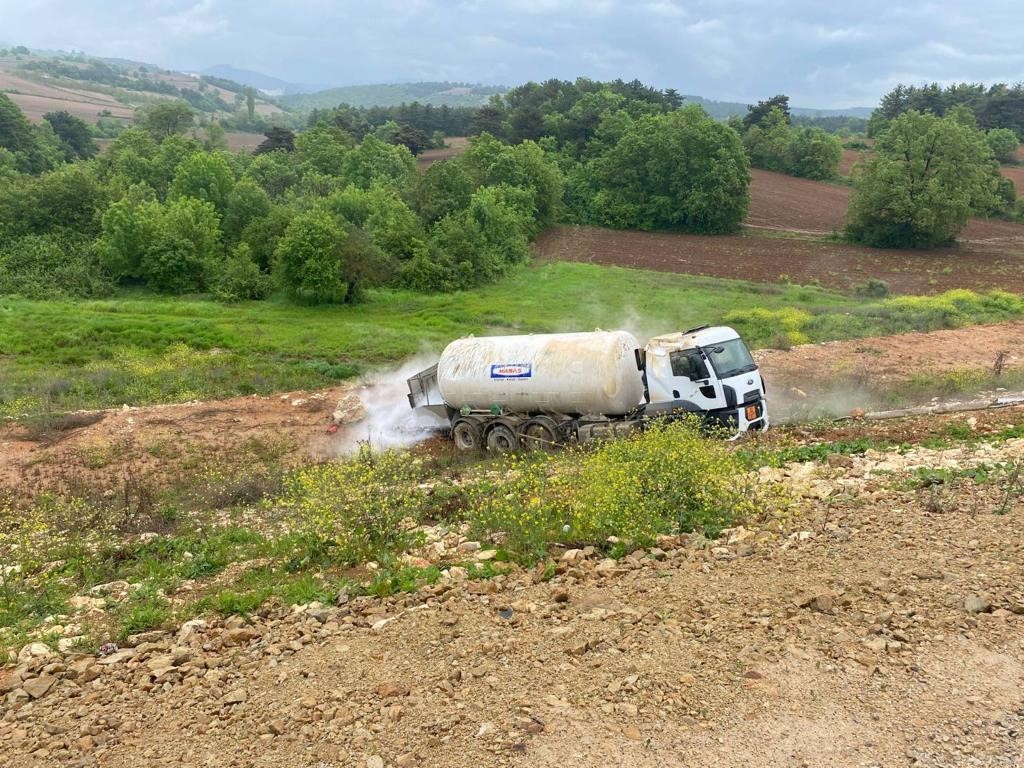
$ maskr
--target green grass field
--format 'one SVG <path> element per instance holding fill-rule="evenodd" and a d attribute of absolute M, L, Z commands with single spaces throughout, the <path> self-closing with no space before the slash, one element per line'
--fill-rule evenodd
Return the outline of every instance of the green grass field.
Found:
<path fill-rule="evenodd" d="M 642 337 L 708 323 L 733 323 L 754 348 L 957 326 L 1024 316 L 1024 298 L 1004 293 L 978 295 L 960 291 L 936 297 L 904 297 L 867 300 L 813 287 L 761 284 L 582 264 L 548 263 L 526 267 L 498 283 L 476 290 L 436 296 L 397 291 L 373 291 L 364 304 L 350 307 L 302 307 L 276 300 L 227 306 L 212 301 L 132 294 L 102 301 L 37 301 L 0 297 L 0 416 L 7 418 L 72 409 L 179 401 L 323 386 L 417 354 L 437 353 L 449 340 L 468 334 L 535 332 L 627 328 Z"/>

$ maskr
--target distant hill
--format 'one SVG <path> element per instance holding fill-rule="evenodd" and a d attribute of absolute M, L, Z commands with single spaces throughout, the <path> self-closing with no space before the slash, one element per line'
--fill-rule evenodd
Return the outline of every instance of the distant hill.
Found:
<path fill-rule="evenodd" d="M 290 94 L 301 94 L 315 92 L 323 89 L 327 86 L 294 83 L 256 71 L 223 64 L 204 69 L 200 74 L 204 75 L 231 80 L 260 90 L 270 96 L 275 97 Z"/>
<path fill-rule="evenodd" d="M 734 115 L 741 116 L 747 115 L 748 107 L 746 103 L 711 100 L 700 96 L 686 94 L 684 103 L 694 103 L 699 104 L 713 117 L 720 120 L 724 120 Z M 852 117 L 868 119 L 874 108 L 866 107 L 856 107 L 837 109 L 825 109 L 805 108 L 793 106 L 790 111 L 794 116 L 817 117 Z"/>
<path fill-rule="evenodd" d="M 507 92 L 508 88 L 504 86 L 488 86 L 449 82 L 416 82 L 418 83 L 384 84 L 339 87 L 308 94 L 286 95 L 279 100 L 283 106 L 297 110 L 326 109 L 345 103 L 358 107 L 393 106 L 416 101 L 425 104 L 455 106 L 480 106 L 487 103 L 491 95 Z"/>
<path fill-rule="evenodd" d="M 164 69 L 152 64 L 122 58 L 92 57 L 80 52 L 34 50 L 28 53 L 0 55 L 0 92 L 5 92 L 31 121 L 40 122 L 47 112 L 65 110 L 89 123 L 100 125 L 105 136 L 111 136 L 132 121 L 136 109 L 150 105 L 163 98 L 186 101 L 197 114 L 200 122 L 206 119 L 218 119 L 229 128 L 235 127 L 250 132 L 260 132 L 266 119 L 285 120 L 284 113 L 276 103 L 264 97 L 257 97 L 255 107 L 258 120 L 248 120 L 243 95 L 245 87 L 226 78 L 203 79 L 198 75 Z"/>

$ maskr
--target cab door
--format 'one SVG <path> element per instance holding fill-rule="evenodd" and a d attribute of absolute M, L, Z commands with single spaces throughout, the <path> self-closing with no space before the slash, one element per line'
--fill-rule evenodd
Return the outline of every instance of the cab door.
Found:
<path fill-rule="evenodd" d="M 669 352 L 668 363 L 672 373 L 671 392 L 673 399 L 689 401 L 703 411 L 712 411 L 726 406 L 722 384 L 715 375 L 713 369 L 700 349 L 691 348 Z"/>

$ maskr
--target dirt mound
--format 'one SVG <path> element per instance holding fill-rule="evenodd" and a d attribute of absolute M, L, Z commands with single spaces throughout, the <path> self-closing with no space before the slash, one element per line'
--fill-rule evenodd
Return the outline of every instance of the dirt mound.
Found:
<path fill-rule="evenodd" d="M 914 333 L 800 346 L 787 350 L 759 350 L 755 355 L 768 384 L 770 403 L 777 416 L 788 417 L 809 408 L 844 416 L 855 408 L 866 408 L 878 402 L 880 393 L 898 391 L 900 386 L 912 380 L 922 381 L 931 376 L 936 380 L 936 392 L 941 390 L 941 379 L 958 371 L 992 370 L 998 357 L 1003 352 L 1002 365 L 1005 372 L 1024 366 L 1024 353 L 1021 349 L 1021 341 L 1024 337 L 1024 320 L 1006 323 L 924 333 Z"/>
<path fill-rule="evenodd" d="M 917 463 L 960 468 L 1020 455 L 1024 440 L 993 450 L 864 455 L 837 466 L 795 465 L 777 472 L 815 501 L 782 537 L 738 527 L 712 543 L 696 535 L 667 539 L 616 562 L 582 550 L 565 551 L 552 575 L 509 568 L 505 574 L 481 582 L 452 567 L 438 584 L 396 598 L 342 598 L 337 605 L 264 610 L 249 623 L 239 619 L 190 622 L 174 633 L 148 632 L 110 655 L 57 658 L 28 645 L 18 666 L 0 672 L 6 714 L 0 722 L 0 765 L 388 766 L 797 765 L 951 765 L 1014 766 L 1024 757 L 1018 735 L 1024 726 L 1024 593 L 1024 506 L 997 516 L 1000 489 L 965 483 L 936 501 L 932 490 L 900 490 L 897 481 Z"/>
<path fill-rule="evenodd" d="M 216 401 L 116 409 L 59 416 L 43 423 L 0 425 L 0 493 L 34 497 L 44 491 L 80 491 L 88 487 L 107 488 L 119 483 L 127 469 L 158 484 L 172 482 L 214 456 L 227 457 L 253 449 L 279 451 L 289 464 L 335 454 L 344 440 L 351 438 L 343 425 L 361 419 L 360 410 L 352 404 L 340 410 L 341 427 L 336 427 L 335 412 L 339 402 L 355 399 L 355 384 L 318 392 L 296 392 L 267 396 L 248 396 Z"/>

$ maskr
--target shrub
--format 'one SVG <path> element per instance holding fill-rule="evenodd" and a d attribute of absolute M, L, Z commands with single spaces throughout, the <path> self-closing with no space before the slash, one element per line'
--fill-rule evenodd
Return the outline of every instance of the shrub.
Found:
<path fill-rule="evenodd" d="M 812 318 L 811 314 L 805 311 L 792 308 L 773 310 L 761 308 L 747 310 L 732 310 L 723 317 L 723 323 L 737 328 L 749 344 L 756 346 L 771 342 L 773 346 L 781 348 L 780 340 L 784 338 L 789 346 L 810 343 L 810 338 L 805 330 Z"/>
<path fill-rule="evenodd" d="M 228 302 L 262 299 L 270 293 L 272 285 L 270 277 L 264 274 L 252 258 L 251 251 L 246 244 L 239 244 L 227 259 L 210 267 L 207 282 L 211 292 L 217 300 Z"/>
<path fill-rule="evenodd" d="M 888 296 L 890 291 L 887 283 L 879 279 L 871 278 L 861 284 L 855 286 L 854 293 L 858 296 L 864 297 L 881 298 Z"/>
<path fill-rule="evenodd" d="M 565 495 L 555 490 L 563 479 L 553 474 L 557 468 L 556 460 L 546 453 L 504 456 L 497 472 L 488 473 L 466 488 L 466 516 L 474 536 L 482 538 L 495 534 L 504 549 L 516 560 L 522 563 L 528 563 L 545 556 L 548 543 L 565 539 L 563 527 L 569 523 L 572 515 L 565 502 Z M 563 462 L 571 456 L 562 455 Z"/>
<path fill-rule="evenodd" d="M 584 458 L 574 484 L 579 491 L 572 496 L 571 535 L 575 538 L 601 541 L 612 535 L 627 538 L 632 544 L 646 544 L 662 533 L 701 531 L 710 537 L 739 519 L 754 515 L 758 510 L 753 484 L 739 458 L 732 453 L 725 442 L 704 436 L 695 418 L 674 423 L 654 425 L 636 437 L 610 442 Z"/>
<path fill-rule="evenodd" d="M 94 245 L 75 238 L 50 235 L 29 235 L 16 240 L 0 251 L 0 294 L 18 294 L 27 298 L 48 299 L 63 297 L 90 298 L 108 295 L 113 291 L 113 284 L 101 268 Z"/>
<path fill-rule="evenodd" d="M 219 242 L 219 219 L 212 203 L 185 197 L 163 206 L 154 203 L 147 206 L 148 214 L 155 218 L 152 227 L 152 240 L 145 246 L 141 260 L 141 274 L 148 286 L 158 291 L 176 294 L 192 292 L 202 289 L 208 263 L 217 253 Z"/>
<path fill-rule="evenodd" d="M 1020 144 L 1016 132 L 1007 128 L 993 128 L 986 132 L 986 140 L 993 152 L 997 160 L 1002 163 L 1013 163 L 1016 159 L 1016 154 Z"/>
<path fill-rule="evenodd" d="M 418 484 L 421 475 L 419 463 L 398 452 L 372 453 L 366 449 L 356 457 L 302 470 L 290 478 L 285 495 L 277 504 L 292 518 L 300 531 L 326 543 L 338 561 L 352 563 L 381 557 L 403 549 L 409 542 L 409 535 L 402 521 L 409 517 L 418 519 L 425 504 L 426 492 Z"/>
<path fill-rule="evenodd" d="M 280 282 L 296 300 L 311 303 L 351 303 L 360 299 L 361 283 L 378 281 L 387 270 L 381 253 L 361 230 L 355 228 L 343 229 L 326 211 L 312 211 L 297 216 L 289 223 L 275 250 L 275 272 Z"/>

